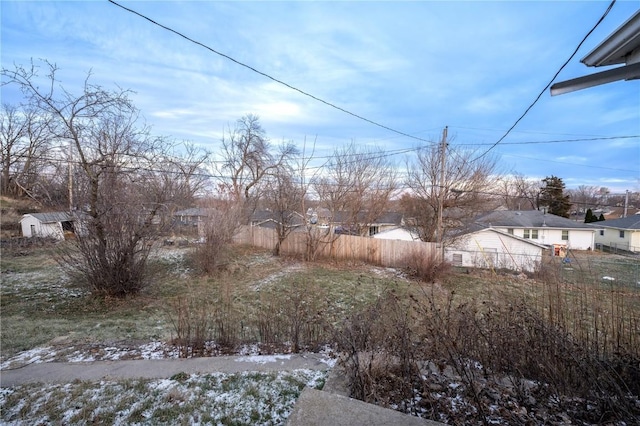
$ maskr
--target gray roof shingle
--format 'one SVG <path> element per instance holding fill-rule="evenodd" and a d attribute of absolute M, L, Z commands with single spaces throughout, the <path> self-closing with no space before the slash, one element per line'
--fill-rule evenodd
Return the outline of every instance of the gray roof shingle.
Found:
<path fill-rule="evenodd" d="M 586 224 L 551 214 L 536 210 L 531 210 L 527 211 L 495 211 L 479 217 L 476 220 L 477 223 L 496 227 L 519 228 L 544 228 L 581 229 L 594 230 L 594 228 Z"/>
<path fill-rule="evenodd" d="M 607 220 L 595 223 L 591 224 L 598 227 L 608 227 L 621 229 L 632 230 L 640 230 L 640 214 L 634 215 L 623 218 Z"/>

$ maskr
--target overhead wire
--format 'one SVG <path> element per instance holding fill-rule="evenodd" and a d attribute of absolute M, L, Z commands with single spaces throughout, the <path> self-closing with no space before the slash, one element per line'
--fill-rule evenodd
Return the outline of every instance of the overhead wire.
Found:
<path fill-rule="evenodd" d="M 387 126 L 362 116 L 309 93 L 272 76 L 240 61 L 228 55 L 218 51 L 203 43 L 193 39 L 176 30 L 159 23 L 148 17 L 136 11 L 126 7 L 112 0 L 107 0 L 111 3 L 156 25 L 212 52 L 269 79 L 290 89 L 298 92 L 305 96 L 309 97 L 330 107 L 364 121 L 381 128 L 406 137 L 420 141 L 429 142 L 428 140 L 415 136 Z"/>
<path fill-rule="evenodd" d="M 402 136 L 435 145 L 435 142 L 406 133 L 384 125 L 343 108 L 300 89 L 244 63 L 205 44 L 191 38 L 180 32 L 158 22 L 132 9 L 126 7 L 113 0 L 108 0 L 112 4 L 149 22 L 184 39 L 269 79 L 290 89 L 298 92 L 328 106 L 364 121 Z M 549 82 L 524 112 L 504 134 L 484 152 L 470 161 L 475 161 L 485 156 L 506 138 L 535 105 L 561 72 L 575 56 L 582 45 L 609 13 L 616 1 L 612 0 L 608 7 L 598 21 L 583 38 L 570 56 L 557 71 Z M 616 139 L 616 137 L 604 137 L 600 138 L 591 138 L 553 141 L 538 141 L 503 143 L 503 145 L 535 144 L 570 142 Z M 415 147 L 417 148 L 401 149 L 393 153 L 389 151 L 390 156 L 422 149 L 425 147 Z M 459 144 L 459 146 L 481 146 L 485 144 Z M 632 138 L 638 136 L 623 136 L 622 138 Z"/>
<path fill-rule="evenodd" d="M 582 45 L 609 13 L 616 1 L 617 0 L 612 0 L 605 12 L 591 29 L 583 38 L 566 61 L 562 65 L 554 75 L 547 85 L 544 87 L 535 99 L 515 122 L 505 133 L 499 140 L 492 144 L 490 148 L 489 148 L 473 160 L 474 161 L 483 157 L 487 154 L 505 139 L 511 132 L 536 104 L 542 96 L 553 83 L 559 74 L 575 56 Z"/>

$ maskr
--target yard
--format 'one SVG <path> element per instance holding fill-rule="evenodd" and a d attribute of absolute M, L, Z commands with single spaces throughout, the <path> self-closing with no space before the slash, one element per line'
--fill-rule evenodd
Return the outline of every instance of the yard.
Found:
<path fill-rule="evenodd" d="M 433 342 L 461 341 L 469 337 L 459 329 L 454 334 L 449 328 L 461 327 L 471 306 L 476 319 L 467 324 L 468 331 L 497 311 L 524 301 L 544 318 L 562 324 L 603 353 L 618 347 L 638 358 L 640 343 L 640 288 L 629 285 L 615 287 L 616 281 L 600 279 L 598 287 L 585 278 L 578 282 L 556 278 L 567 272 L 555 264 L 539 279 L 508 275 L 495 275 L 488 271 L 450 271 L 433 285 L 411 280 L 400 270 L 361 264 L 307 263 L 289 258 L 275 258 L 268 252 L 243 246 L 234 246 L 222 273 L 215 278 L 196 275 L 190 267 L 189 247 L 163 247 L 155 253 L 151 262 L 152 284 L 140 296 L 123 300 L 96 298 L 67 278 L 53 258 L 55 247 L 49 246 L 2 251 L 1 321 L 2 368 L 15 368 L 30 362 L 71 361 L 214 355 L 230 353 L 285 353 L 295 351 L 330 351 L 339 349 L 340 341 L 356 338 L 357 320 L 371 313 L 371 333 L 378 319 L 397 318 L 400 311 L 413 313 L 411 328 L 428 329 L 430 320 L 446 320 L 445 333 L 431 331 Z M 320 387 L 324 378 L 304 371 L 291 375 L 220 378 L 216 375 L 177 378 L 167 381 L 132 381 L 95 384 L 87 383 L 3 389 L 0 400 L 3 421 L 34 420 L 48 415 L 51 421 L 89 423 L 93 421 L 165 423 L 219 422 L 223 424 L 282 424 L 304 384 Z M 433 392 L 408 401 L 380 398 L 377 403 L 447 422 L 476 422 L 479 414 L 471 409 L 475 402 L 466 401 L 471 414 L 458 413 L 452 408 L 465 394 L 470 397 L 468 384 L 454 367 L 448 375 L 434 374 L 433 389 L 445 389 L 449 392 Z M 276 407 L 279 414 L 219 411 L 203 402 L 203 388 L 235 398 L 246 398 L 246 393 L 265 395 L 269 402 L 255 400 L 255 406 Z M 46 400 L 66 393 L 58 411 L 51 412 Z M 175 410 L 168 412 L 159 409 L 161 401 L 177 401 Z M 117 392 L 122 397 L 107 409 L 101 403 Z M 91 401 L 96 407 L 79 412 L 82 401 Z M 239 383 L 233 391 L 223 388 L 221 383 Z M 383 332 L 389 341 L 398 329 L 396 322 L 392 331 Z M 124 408 L 129 400 L 141 400 L 139 406 Z M 382 306 L 394 299 L 399 309 Z M 509 423 L 509 417 L 495 415 L 498 421 Z M 607 269 L 607 276 L 615 277 L 618 270 Z M 437 362 L 451 363 L 445 356 Z M 450 414 L 438 417 L 437 410 Z M 529 416 L 537 411 L 529 406 Z M 456 387 L 447 388 L 447 380 Z"/>

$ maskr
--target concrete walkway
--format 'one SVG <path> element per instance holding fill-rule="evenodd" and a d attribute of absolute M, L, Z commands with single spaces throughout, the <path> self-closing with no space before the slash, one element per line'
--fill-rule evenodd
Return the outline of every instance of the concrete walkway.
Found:
<path fill-rule="evenodd" d="M 180 359 L 103 361 L 64 363 L 51 362 L 29 364 L 19 368 L 0 371 L 0 387 L 11 387 L 31 383 L 71 383 L 76 380 L 87 381 L 113 380 L 133 378 L 158 379 L 169 378 L 179 373 L 196 374 L 204 374 L 217 372 L 230 373 L 249 371 L 284 371 L 301 369 L 330 370 L 331 366 L 326 361 L 326 357 L 318 354 L 292 354 L 286 355 L 252 356 L 232 356 Z M 381 426 L 386 425 L 431 426 L 441 425 L 440 423 L 428 421 L 349 398 L 347 394 L 345 375 L 334 367 L 322 391 L 305 388 L 297 401 L 287 422 L 287 426 Z"/>

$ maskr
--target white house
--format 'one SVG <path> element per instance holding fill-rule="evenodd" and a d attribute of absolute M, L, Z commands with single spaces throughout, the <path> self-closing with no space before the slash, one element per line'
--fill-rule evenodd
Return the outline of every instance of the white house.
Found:
<path fill-rule="evenodd" d="M 471 226 L 469 230 L 457 236 L 453 242 L 445 248 L 445 260 L 456 266 L 505 269 L 521 272 L 534 272 L 540 265 L 544 251 L 547 247 L 530 239 L 525 239 L 498 229 L 475 224 Z"/>
<path fill-rule="evenodd" d="M 377 233 L 373 235 L 373 238 L 380 239 L 396 240 L 409 241 L 420 241 L 419 236 L 412 232 L 408 229 L 404 227 L 399 226 L 394 228 L 384 230 Z"/>
<path fill-rule="evenodd" d="M 608 220 L 601 222 L 592 223 L 593 226 L 599 228 L 596 233 L 595 240 L 598 245 L 606 246 L 612 249 L 617 249 L 640 253 L 640 215 L 636 214 L 628 217 L 616 219 Z"/>
<path fill-rule="evenodd" d="M 519 237 L 548 247 L 561 246 L 575 250 L 593 250 L 595 246 L 595 239 L 596 229 L 588 224 L 573 221 L 562 217 L 536 210 L 528 211 L 495 211 L 482 216 L 476 219 L 476 223 L 497 229 L 505 233 Z"/>
<path fill-rule="evenodd" d="M 74 219 L 69 213 L 63 212 L 52 212 L 50 213 L 32 213 L 24 214 L 20 221 L 23 237 L 47 237 L 60 240 L 64 240 L 65 231 L 74 232 Z"/>

